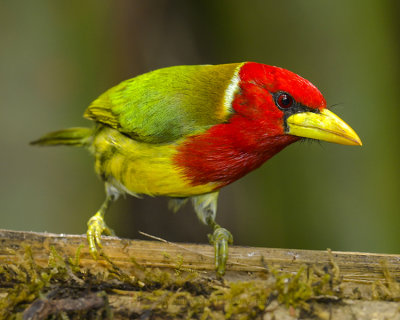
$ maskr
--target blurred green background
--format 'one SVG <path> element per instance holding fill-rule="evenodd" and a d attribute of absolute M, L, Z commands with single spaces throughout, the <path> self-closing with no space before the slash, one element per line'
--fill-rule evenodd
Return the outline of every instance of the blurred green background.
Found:
<path fill-rule="evenodd" d="M 289 147 L 260 168 L 221 192 L 217 221 L 233 232 L 235 244 L 277 247 L 362 251 L 400 253 L 400 197 L 399 140 L 400 38 L 399 1 L 370 1 L 240 1 L 236 0 L 204 1 L 129 0 L 111 1 L 21 1 L 1 0 L 0 5 L 0 145 L 1 149 L 0 186 L 0 228 L 67 233 L 85 233 L 87 221 L 97 210 L 104 198 L 103 185 L 94 174 L 92 157 L 83 149 L 66 147 L 48 148 L 31 147 L 27 143 L 49 131 L 74 126 L 91 126 L 90 122 L 82 118 L 82 113 L 91 101 L 107 89 L 123 80 L 160 67 L 184 64 L 215 64 L 244 61 L 254 61 L 284 67 L 309 79 L 322 91 L 333 110 L 356 130 L 364 144 L 361 148 L 320 143 L 298 143 Z M 190 205 L 175 215 L 168 211 L 166 198 L 127 198 L 118 201 L 106 216 L 106 221 L 121 237 L 139 238 L 139 230 L 173 241 L 205 242 L 208 229 L 200 225 Z"/>

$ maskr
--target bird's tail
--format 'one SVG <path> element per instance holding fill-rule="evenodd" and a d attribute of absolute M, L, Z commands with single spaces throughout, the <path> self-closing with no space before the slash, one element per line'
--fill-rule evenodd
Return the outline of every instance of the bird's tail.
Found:
<path fill-rule="evenodd" d="M 82 146 L 87 146 L 91 141 L 93 134 L 93 129 L 89 128 L 82 128 L 79 127 L 75 128 L 70 128 L 49 133 L 43 136 L 37 140 L 30 142 L 31 145 L 52 146 L 59 145 Z"/>

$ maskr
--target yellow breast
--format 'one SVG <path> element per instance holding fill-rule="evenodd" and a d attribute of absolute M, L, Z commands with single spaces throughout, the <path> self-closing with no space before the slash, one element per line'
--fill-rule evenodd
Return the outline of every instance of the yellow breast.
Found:
<path fill-rule="evenodd" d="M 172 161 L 175 154 L 177 143 L 173 144 L 153 144 L 138 142 L 122 134 L 117 130 L 112 128 L 101 126 L 95 136 L 90 150 L 95 155 L 95 170 L 102 178 L 115 186 L 119 190 L 133 195 L 142 194 L 154 196 L 159 195 L 177 197 L 186 197 L 205 193 L 213 191 L 219 185 L 215 183 L 210 183 L 203 185 L 192 186 L 187 178 L 184 177 L 180 169 Z"/>

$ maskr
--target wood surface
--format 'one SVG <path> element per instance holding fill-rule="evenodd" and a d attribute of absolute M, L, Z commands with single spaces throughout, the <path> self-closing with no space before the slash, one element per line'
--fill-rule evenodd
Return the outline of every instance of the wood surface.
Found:
<path fill-rule="evenodd" d="M 154 237 L 150 241 L 122 239 L 115 237 L 102 237 L 104 255 L 97 260 L 92 258 L 87 247 L 85 235 L 72 235 L 0 230 L 0 266 L 21 265 L 28 248 L 33 262 L 39 268 L 49 268 L 49 257 L 53 251 L 66 261 L 78 261 L 80 271 L 78 276 L 71 274 L 75 278 L 74 283 L 84 286 L 85 277 L 81 276 L 85 271 L 92 274 L 109 272 L 110 266 L 121 274 L 138 276 L 138 270 L 158 270 L 169 271 L 174 274 L 181 273 L 195 273 L 204 281 L 220 286 L 249 281 L 264 283 L 267 287 L 270 273 L 294 274 L 309 267 L 315 274 L 329 272 L 332 279 L 336 279 L 341 296 L 337 298 L 333 295 L 312 298 L 315 302 L 314 310 L 320 309 L 320 318 L 324 319 L 324 314 L 330 317 L 342 308 L 345 315 L 350 314 L 358 307 L 365 311 L 365 303 L 372 308 L 383 308 L 374 319 L 382 319 L 389 311 L 391 319 L 400 319 L 399 309 L 400 291 L 399 283 L 400 275 L 400 255 L 387 254 L 289 249 L 282 249 L 232 246 L 229 249 L 229 257 L 226 274 L 223 279 L 218 279 L 214 271 L 214 250 L 212 245 L 173 243 Z M 123 304 L 125 313 L 130 314 L 128 301 L 132 301 L 132 294 L 115 289 L 112 296 L 108 297 L 108 303 L 115 304 L 114 318 L 119 319 L 118 315 L 124 318 L 118 311 L 116 305 Z M 278 304 L 272 312 L 263 314 L 264 318 L 282 312 L 281 318 L 286 320 L 284 313 L 290 319 L 300 312 L 288 306 L 283 306 Z M 7 298 L 10 284 L 0 278 L 0 290 L 3 300 Z M 46 312 L 58 310 L 53 303 Z M 140 314 L 140 306 L 135 305 L 135 314 Z M 339 300 L 343 302 L 332 309 L 332 305 Z M 329 306 L 329 312 L 324 309 L 326 300 Z M 98 298 L 94 299 L 92 294 L 91 299 L 99 304 Z M 371 315 L 375 309 L 373 309 L 365 315 Z M 23 319 L 37 319 L 27 316 Z M 75 259 L 78 251 L 79 259 Z M 349 306 L 354 309 L 350 313 Z M 70 311 L 60 308 L 65 312 Z"/>

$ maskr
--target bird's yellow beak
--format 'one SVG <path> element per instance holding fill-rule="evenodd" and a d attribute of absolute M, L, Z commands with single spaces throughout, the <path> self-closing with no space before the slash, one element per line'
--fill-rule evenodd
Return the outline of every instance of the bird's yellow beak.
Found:
<path fill-rule="evenodd" d="M 306 112 L 297 113 L 292 115 L 287 118 L 287 125 L 288 129 L 287 133 L 292 135 L 326 141 L 346 145 L 363 145 L 359 137 L 352 128 L 336 115 L 327 109 L 323 109 L 320 113 Z"/>

